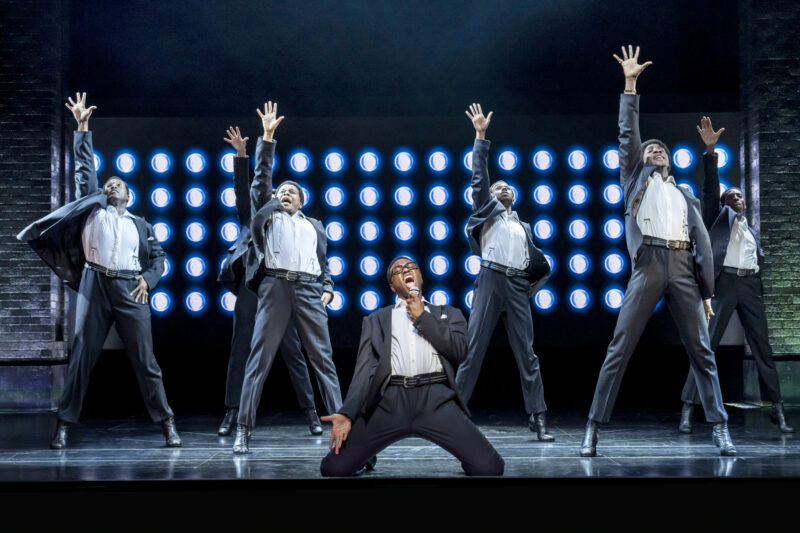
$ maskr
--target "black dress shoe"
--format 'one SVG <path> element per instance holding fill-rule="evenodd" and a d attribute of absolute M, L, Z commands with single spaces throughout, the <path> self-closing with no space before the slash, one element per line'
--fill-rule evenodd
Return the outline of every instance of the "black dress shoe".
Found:
<path fill-rule="evenodd" d="M 250 431 L 248 427 L 241 424 L 237 424 L 235 442 L 234 440 L 233 451 L 236 454 L 245 454 L 249 453 L 249 449 Z"/>
<path fill-rule="evenodd" d="M 166 439 L 166 447 L 181 447 L 182 443 L 180 438 L 177 432 L 174 417 L 170 417 L 162 423 L 162 431 Z"/>
<path fill-rule="evenodd" d="M 721 422 L 723 423 L 713 424 L 712 439 L 715 445 L 720 448 L 720 455 L 725 456 L 736 456 L 736 451 L 731 439 L 728 429 L 727 422 Z"/>
<path fill-rule="evenodd" d="M 369 460 L 368 459 L 364 466 L 366 470 L 370 471 L 374 470 L 378 459 L 377 455 L 373 455 Z"/>
<path fill-rule="evenodd" d="M 62 420 L 58 420 L 56 429 L 55 434 L 50 444 L 50 448 L 53 449 L 58 450 L 66 448 L 67 443 L 68 431 L 68 424 Z"/>
<path fill-rule="evenodd" d="M 685 402 L 684 401 L 683 405 L 680 418 L 679 428 L 679 432 L 688 434 L 692 433 L 693 427 L 692 416 L 693 414 L 694 404 Z"/>
<path fill-rule="evenodd" d="M 322 435 L 323 431 L 322 425 L 317 413 L 314 408 L 306 410 L 306 414 L 309 424 L 309 429 L 312 435 Z"/>
<path fill-rule="evenodd" d="M 596 422 L 589 420 L 586 425 L 585 434 L 580 451 L 580 455 L 583 457 L 592 457 L 596 456 L 596 451 L 598 427 Z"/>
<path fill-rule="evenodd" d="M 780 431 L 783 433 L 794 433 L 795 429 L 789 425 L 786 417 L 783 402 L 773 402 L 770 414 L 770 418 L 773 424 L 779 425 Z"/>
<path fill-rule="evenodd" d="M 547 442 L 551 442 L 555 441 L 555 437 L 547 433 L 546 420 L 545 411 L 537 414 L 532 414 L 528 423 L 530 430 L 537 433 L 538 440 Z"/>
<path fill-rule="evenodd" d="M 218 436 L 229 436 L 232 432 L 235 425 L 238 415 L 238 408 L 228 408 L 222 422 L 219 427 L 218 432 Z"/>

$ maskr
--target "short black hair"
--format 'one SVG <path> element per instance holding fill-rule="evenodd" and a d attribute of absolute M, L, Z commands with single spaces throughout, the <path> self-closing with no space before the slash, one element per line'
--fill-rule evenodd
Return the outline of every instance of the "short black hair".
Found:
<path fill-rule="evenodd" d="M 387 266 L 386 277 L 387 282 L 391 287 L 392 273 L 392 266 L 396 262 L 401 259 L 405 259 L 409 262 L 416 262 L 411 258 L 405 255 L 401 255 L 396 257 L 389 262 Z"/>
<path fill-rule="evenodd" d="M 301 203 L 301 208 L 306 202 L 305 194 L 302 187 L 296 182 L 292 180 L 286 180 L 279 184 L 279 186 L 275 189 L 275 193 L 277 196 L 277 192 L 283 185 L 291 185 L 297 188 L 300 197 Z"/>
<path fill-rule="evenodd" d="M 743 193 L 743 191 L 738 187 L 728 187 L 722 194 L 720 198 L 720 203 L 721 205 L 725 205 L 728 194 L 735 190 Z"/>

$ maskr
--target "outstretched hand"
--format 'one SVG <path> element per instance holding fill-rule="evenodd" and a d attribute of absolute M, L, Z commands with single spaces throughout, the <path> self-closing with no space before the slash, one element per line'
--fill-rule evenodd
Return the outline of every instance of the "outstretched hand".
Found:
<path fill-rule="evenodd" d="M 638 64 L 638 60 L 640 48 L 637 46 L 634 53 L 632 45 L 628 45 L 628 50 L 623 46 L 621 47 L 623 56 L 623 58 L 621 58 L 615 54 L 612 55 L 621 65 L 626 79 L 636 79 L 642 73 L 644 69 L 651 65 L 653 61 L 648 61 L 642 64 Z"/>
<path fill-rule="evenodd" d="M 262 113 L 260 109 L 257 109 L 257 113 L 261 119 L 264 130 L 264 135 L 263 137 L 265 141 L 272 141 L 275 130 L 280 123 L 285 118 L 282 116 L 276 118 L 277 114 L 277 103 L 269 101 L 264 104 L 264 112 Z"/>
<path fill-rule="evenodd" d="M 725 131 L 724 127 L 715 132 L 713 129 L 711 120 L 709 117 L 703 116 L 701 119 L 701 124 L 696 127 L 698 132 L 707 148 L 707 153 L 712 154 L 714 153 L 715 145 L 721 135 Z"/>
<path fill-rule="evenodd" d="M 78 131 L 88 131 L 88 121 L 93 111 L 97 109 L 97 106 L 92 106 L 87 109 L 85 106 L 86 98 L 86 92 L 82 93 L 76 93 L 75 101 L 70 97 L 65 105 L 72 113 L 78 125 Z"/>
<path fill-rule="evenodd" d="M 490 123 L 494 111 L 490 111 L 488 115 L 484 116 L 480 103 L 472 103 L 469 107 L 465 112 L 469 119 L 471 120 L 476 132 L 476 138 L 481 139 L 485 139 L 485 133 Z"/>
<path fill-rule="evenodd" d="M 249 139 L 249 137 L 242 138 L 238 125 L 234 130 L 234 127 L 230 126 L 226 133 L 228 137 L 223 140 L 230 144 L 235 148 L 237 152 L 237 156 L 242 157 L 246 156 L 246 143 Z"/>
<path fill-rule="evenodd" d="M 331 431 L 331 435 L 329 443 L 329 450 L 335 448 L 335 453 L 337 456 L 342 445 L 347 439 L 348 434 L 352 428 L 352 422 L 349 417 L 335 412 L 334 414 L 321 417 L 320 420 L 326 422 L 332 422 L 333 426 Z"/>

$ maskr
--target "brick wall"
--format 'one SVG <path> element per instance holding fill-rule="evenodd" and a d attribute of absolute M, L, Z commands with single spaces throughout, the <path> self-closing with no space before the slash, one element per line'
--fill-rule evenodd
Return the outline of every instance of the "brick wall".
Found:
<path fill-rule="evenodd" d="M 51 211 L 53 207 L 63 203 L 63 97 L 63 69 L 66 47 L 67 21 L 65 0 L 12 0 L 2 2 L 0 17 L 0 149 L 0 300 L 0 363 L 62 359 L 66 357 L 63 335 L 63 289 L 50 271 L 26 244 L 16 241 L 15 236 L 26 224 Z"/>

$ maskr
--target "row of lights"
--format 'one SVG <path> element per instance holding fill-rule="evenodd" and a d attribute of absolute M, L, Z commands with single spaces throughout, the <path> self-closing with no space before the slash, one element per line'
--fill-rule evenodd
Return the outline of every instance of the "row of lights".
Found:
<path fill-rule="evenodd" d="M 298 148 L 288 153 L 289 167 L 294 174 L 303 175 L 312 169 L 312 156 L 306 149 Z M 339 174 L 347 168 L 347 156 L 339 149 L 330 149 L 322 155 L 324 169 L 331 174 Z M 357 155 L 359 170 L 370 175 L 381 169 L 382 159 L 378 151 L 368 148 Z M 556 161 L 556 154 L 546 147 L 534 150 L 530 157 L 532 168 L 542 172 L 552 170 Z M 416 168 L 417 159 L 413 151 L 406 149 L 398 149 L 391 158 L 394 169 L 401 173 L 409 173 Z M 194 150 L 184 156 L 184 168 L 188 173 L 198 175 L 204 173 L 208 167 L 208 158 L 202 151 Z M 450 156 L 446 150 L 434 148 L 427 155 L 426 162 L 429 169 L 437 174 L 449 170 Z M 522 160 L 517 149 L 505 148 L 500 151 L 496 159 L 499 168 L 508 172 L 518 170 Z M 134 152 L 123 150 L 116 155 L 115 164 L 117 171 L 124 175 L 131 175 L 139 164 Z M 156 151 L 150 157 L 150 169 L 158 175 L 164 175 L 173 168 L 172 158 L 167 151 Z M 568 151 L 566 159 L 567 165 L 574 171 L 586 170 L 590 163 L 590 154 L 586 150 L 578 148 Z M 680 146 L 673 151 L 673 164 L 680 169 L 689 169 L 697 158 L 689 147 Z M 619 155 L 616 149 L 611 148 L 602 152 L 600 158 L 604 167 L 611 171 L 619 169 Z M 232 173 L 235 152 L 226 149 L 219 157 L 219 166 L 225 173 Z M 727 167 L 731 160 L 729 148 L 720 146 L 716 148 L 719 169 Z M 463 166 L 467 171 L 472 171 L 472 148 L 464 150 L 461 160 Z M 95 166 L 98 173 L 103 163 L 103 157 L 95 151 Z"/>

